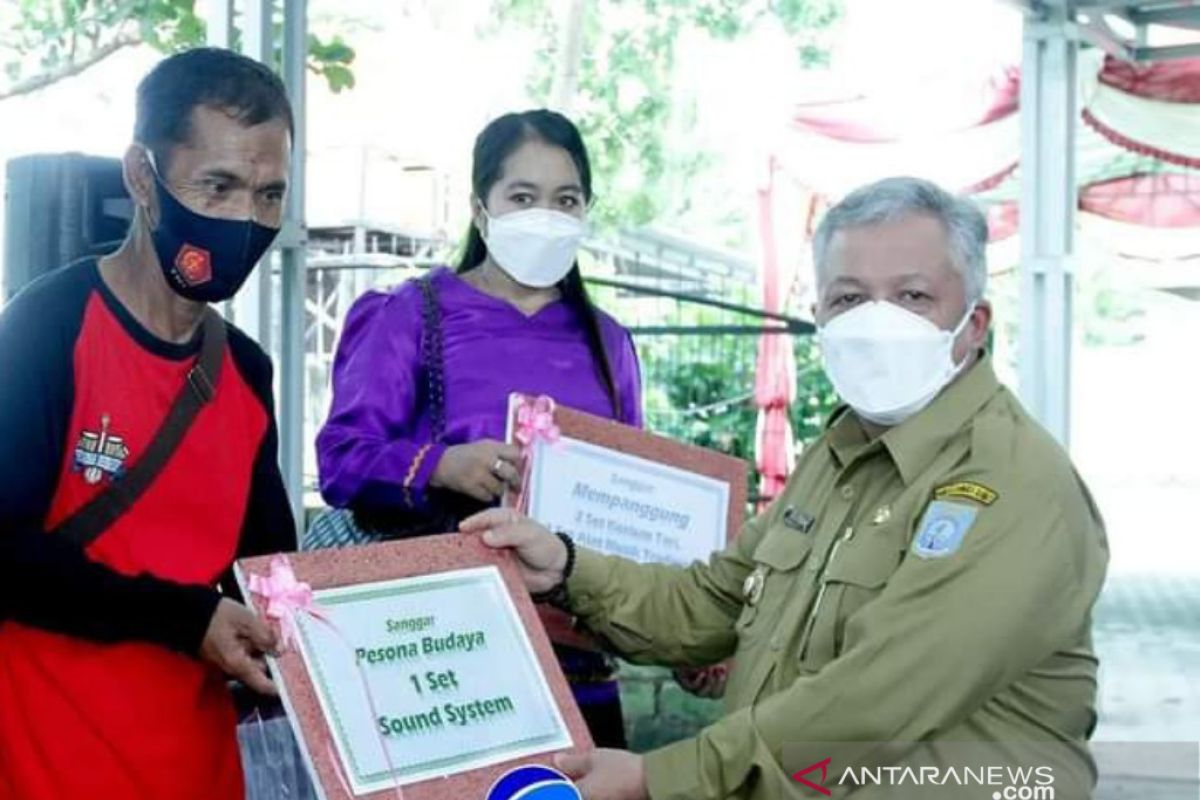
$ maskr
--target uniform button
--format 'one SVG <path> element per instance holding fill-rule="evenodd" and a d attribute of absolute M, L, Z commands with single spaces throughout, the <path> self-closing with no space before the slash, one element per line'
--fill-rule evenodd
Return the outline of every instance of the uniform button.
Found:
<path fill-rule="evenodd" d="M 841 492 L 842 497 L 847 500 L 851 500 L 854 496 L 855 492 L 853 486 L 847 485 L 842 487 Z"/>
<path fill-rule="evenodd" d="M 820 569 L 819 564 L 814 561 L 807 566 L 806 571 L 811 574 L 816 574 Z"/>
<path fill-rule="evenodd" d="M 782 645 L 782 638 L 778 635 L 776 635 L 771 638 L 769 645 L 772 650 L 777 650 L 781 649 Z"/>

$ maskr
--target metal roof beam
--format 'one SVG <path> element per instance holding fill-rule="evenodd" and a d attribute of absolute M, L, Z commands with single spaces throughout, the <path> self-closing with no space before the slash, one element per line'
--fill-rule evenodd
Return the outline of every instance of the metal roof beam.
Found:
<path fill-rule="evenodd" d="M 1111 56 L 1126 61 L 1136 61 L 1136 48 L 1130 45 L 1109 26 L 1102 14 L 1093 13 L 1088 15 L 1086 19 L 1078 23 L 1081 36 L 1089 43 Z"/>
<path fill-rule="evenodd" d="M 1200 42 L 1189 44 L 1154 47 L 1138 47 L 1133 50 L 1134 59 L 1138 61 L 1164 61 L 1178 59 L 1200 57 Z"/>
<path fill-rule="evenodd" d="M 1074 4 L 1075 11 L 1102 10 L 1109 13 L 1122 13 L 1139 5 L 1129 0 L 1077 0 Z M 1066 6 L 1066 0 L 1051 0 L 1056 6 Z"/>
<path fill-rule="evenodd" d="M 1128 18 L 1136 25 L 1149 25 L 1153 24 L 1200 29 L 1200 6 L 1190 5 L 1185 7 L 1145 9 L 1141 8 L 1132 8 L 1128 10 Z"/>
<path fill-rule="evenodd" d="M 1136 23 L 1173 24 L 1176 19 L 1186 22 L 1194 19 L 1200 8 L 1188 0 L 1077 0 L 1072 4 L 1075 12 L 1099 11 L 1121 15 Z M 1061 8 L 1067 4 L 1067 0 L 1025 0 L 1019 3 L 1028 6 L 1055 6 Z"/>

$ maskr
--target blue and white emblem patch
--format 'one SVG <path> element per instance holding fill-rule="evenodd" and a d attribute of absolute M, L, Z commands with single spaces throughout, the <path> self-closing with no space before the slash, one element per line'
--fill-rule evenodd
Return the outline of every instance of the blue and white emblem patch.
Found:
<path fill-rule="evenodd" d="M 912 552 L 923 559 L 948 557 L 958 551 L 978 512 L 974 507 L 952 502 L 936 500 L 929 504 L 922 518 L 912 545 Z"/>

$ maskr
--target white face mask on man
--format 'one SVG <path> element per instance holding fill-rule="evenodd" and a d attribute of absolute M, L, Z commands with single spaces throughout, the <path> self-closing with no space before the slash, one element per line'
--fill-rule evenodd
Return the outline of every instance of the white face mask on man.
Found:
<path fill-rule="evenodd" d="M 927 406 L 949 382 L 955 378 L 968 361 L 954 364 L 953 350 L 956 339 L 967 325 L 975 309 L 974 303 L 953 331 L 942 330 L 925 318 L 890 302 L 869 302 L 836 316 L 818 330 L 818 339 L 826 372 L 839 396 L 863 419 L 882 426 L 898 425 Z"/>
<path fill-rule="evenodd" d="M 575 262 L 578 248 L 586 230 L 585 222 L 573 216 L 549 209 L 531 208 L 493 217 L 482 211 L 488 223 L 483 237 L 492 260 L 517 282 L 528 287 L 545 288 L 555 285 L 565 277 Z"/>

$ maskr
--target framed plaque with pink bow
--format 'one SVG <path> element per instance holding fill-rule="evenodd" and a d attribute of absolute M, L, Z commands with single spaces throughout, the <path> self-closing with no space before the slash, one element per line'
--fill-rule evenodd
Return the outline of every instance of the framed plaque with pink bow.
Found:
<path fill-rule="evenodd" d="M 725 547 L 741 527 L 746 508 L 747 464 L 740 459 L 683 443 L 559 405 L 550 398 L 511 394 L 507 438 L 523 450 L 522 489 L 505 497 L 505 504 L 516 508 L 551 529 L 569 534 L 581 546 L 642 562 L 689 564 Z M 591 647 L 589 640 L 573 629 L 569 615 L 546 607 L 539 609 L 553 640 L 566 644 Z"/>
<path fill-rule="evenodd" d="M 260 615 L 278 626 L 283 651 L 268 662 L 318 796 L 339 800 L 358 798 L 425 800 L 485 797 L 490 786 L 513 767 L 524 764 L 550 764 L 555 751 L 592 749 L 592 742 L 510 554 L 489 549 L 475 537 L 450 534 L 344 549 L 251 558 L 239 561 L 234 569 L 244 595 Z"/>

